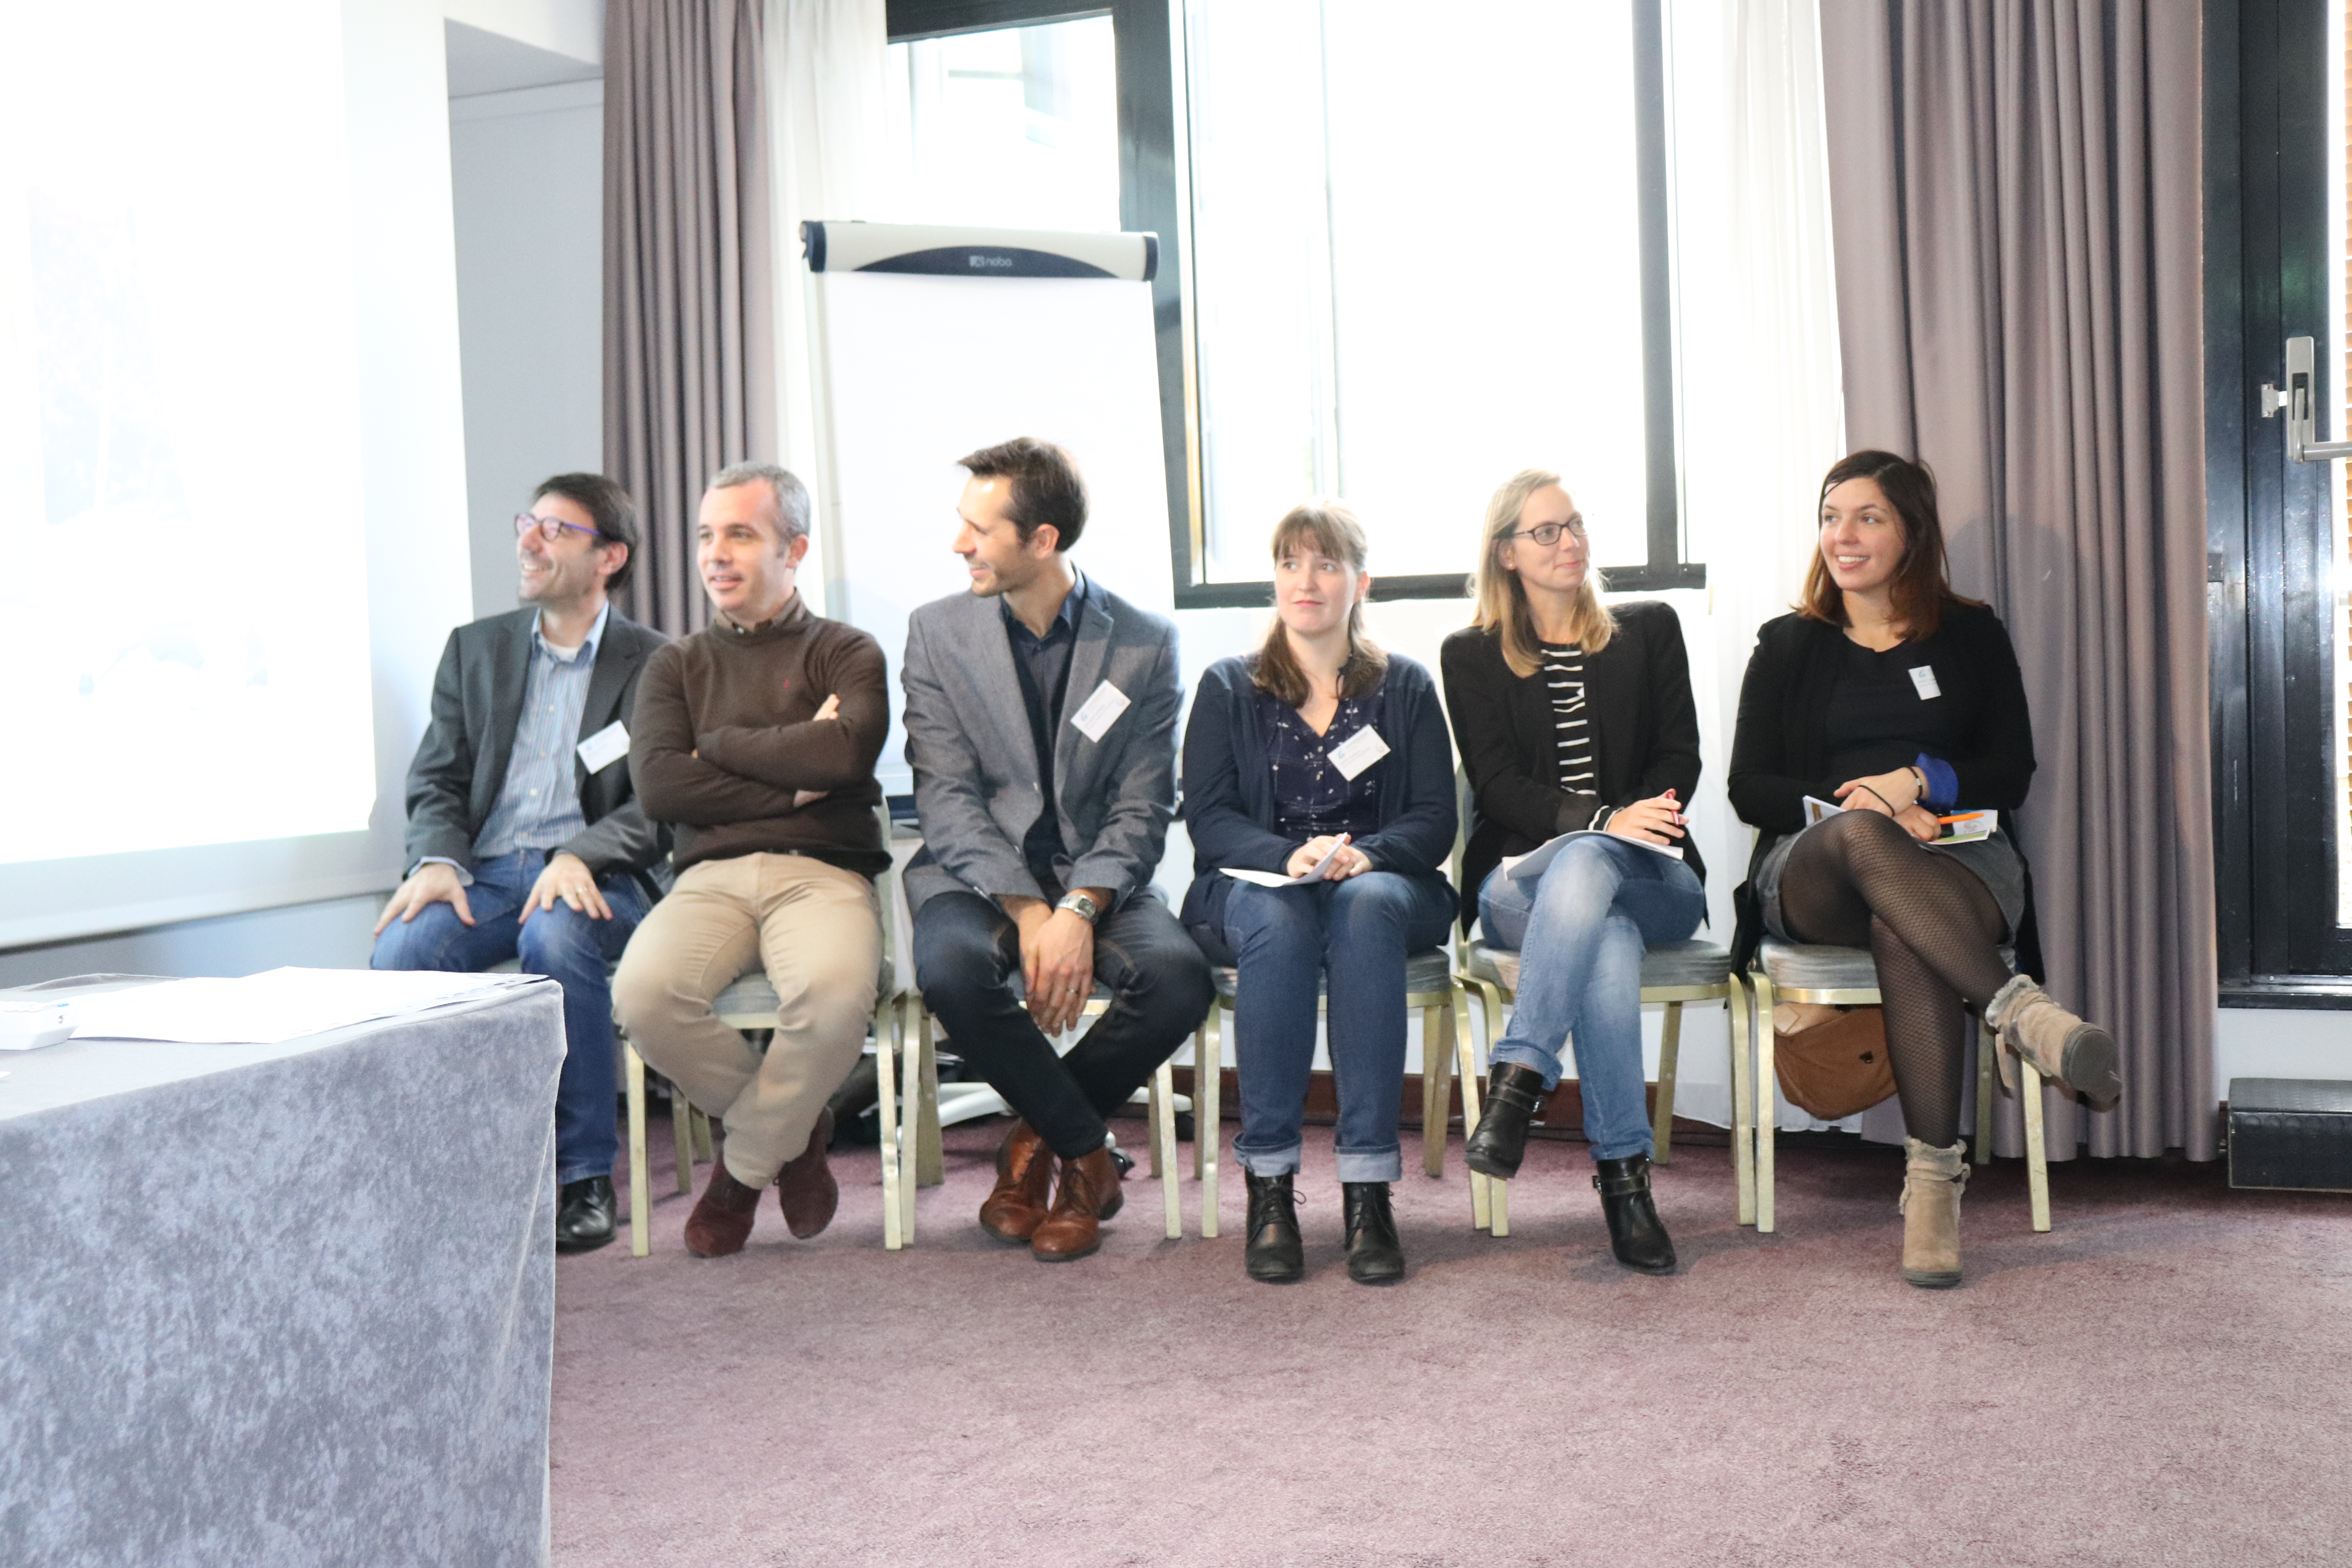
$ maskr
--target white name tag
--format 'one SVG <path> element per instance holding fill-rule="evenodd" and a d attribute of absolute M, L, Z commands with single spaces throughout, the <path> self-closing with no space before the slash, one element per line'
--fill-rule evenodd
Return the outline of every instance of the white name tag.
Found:
<path fill-rule="evenodd" d="M 1931 666 L 1914 667 L 1908 672 L 1919 697 L 1923 700 L 1935 699 L 1940 697 L 1940 689 Z"/>
<path fill-rule="evenodd" d="M 1349 782 L 1390 752 L 1390 748 L 1373 727 L 1368 725 L 1328 753 L 1328 759 Z"/>
<path fill-rule="evenodd" d="M 583 765 L 593 774 L 628 754 L 630 742 L 624 722 L 616 721 L 577 744 L 576 752 Z"/>
<path fill-rule="evenodd" d="M 1099 742 L 1103 736 L 1130 705 L 1130 699 L 1106 679 L 1072 717 L 1070 722 L 1088 740 Z"/>

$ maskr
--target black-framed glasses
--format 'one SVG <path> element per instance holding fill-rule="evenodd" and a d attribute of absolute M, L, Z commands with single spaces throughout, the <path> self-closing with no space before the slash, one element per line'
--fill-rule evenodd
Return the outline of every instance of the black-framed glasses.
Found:
<path fill-rule="evenodd" d="M 1580 518 L 1565 523 L 1548 522 L 1528 530 L 1515 530 L 1511 537 L 1529 539 L 1538 546 L 1549 547 L 1557 545 L 1564 531 L 1580 540 L 1587 538 L 1586 527 Z"/>
<path fill-rule="evenodd" d="M 566 530 L 583 533 L 593 539 L 605 539 L 599 530 L 583 528 L 555 517 L 543 517 L 526 511 L 516 515 L 513 521 L 518 540 L 536 529 L 547 541 L 553 542 Z"/>

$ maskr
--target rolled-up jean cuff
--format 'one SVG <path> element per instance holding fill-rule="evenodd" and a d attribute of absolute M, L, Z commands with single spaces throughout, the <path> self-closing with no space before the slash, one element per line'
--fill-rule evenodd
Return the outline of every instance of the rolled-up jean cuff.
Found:
<path fill-rule="evenodd" d="M 1245 1150 L 1236 1146 L 1235 1156 L 1247 1173 L 1259 1177 L 1267 1177 L 1297 1173 L 1301 1164 L 1301 1143 L 1295 1142 L 1284 1149 L 1270 1151 Z"/>
<path fill-rule="evenodd" d="M 1517 1042 L 1510 1042 L 1496 1047 L 1490 1058 L 1493 1062 L 1523 1067 L 1540 1073 L 1544 1079 L 1544 1090 L 1548 1093 L 1557 1088 L 1564 1070 L 1560 1058 L 1536 1047 Z"/>
<path fill-rule="evenodd" d="M 1338 1179 L 1343 1183 L 1393 1183 L 1402 1180 L 1402 1146 L 1392 1144 L 1382 1150 L 1335 1151 Z"/>

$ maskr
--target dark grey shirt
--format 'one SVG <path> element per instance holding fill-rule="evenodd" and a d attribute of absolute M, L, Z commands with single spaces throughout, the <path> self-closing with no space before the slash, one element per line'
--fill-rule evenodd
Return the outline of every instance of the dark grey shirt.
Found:
<path fill-rule="evenodd" d="M 1091 585 L 1080 573 L 1043 637 L 1034 633 L 1015 616 L 1008 601 L 999 600 L 1036 753 L 1042 805 L 1039 816 L 1024 837 L 1023 851 L 1028 869 L 1043 887 L 1056 886 L 1055 864 L 1067 853 L 1059 831 L 1054 774 L 1054 739 L 1064 708 L 1069 668 L 1079 618 Z"/>

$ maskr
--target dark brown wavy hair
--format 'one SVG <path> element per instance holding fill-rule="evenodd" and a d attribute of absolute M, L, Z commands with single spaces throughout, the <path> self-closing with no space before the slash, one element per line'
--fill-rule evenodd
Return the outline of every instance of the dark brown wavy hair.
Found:
<path fill-rule="evenodd" d="M 1853 479 L 1868 479 L 1876 482 L 1897 516 L 1904 533 L 1904 548 L 1890 584 L 1890 605 L 1906 640 L 1916 641 L 1934 635 L 1946 605 L 1979 605 L 1951 589 L 1934 477 L 1925 465 L 1883 450 L 1862 450 L 1850 455 L 1831 468 L 1822 485 L 1814 519 L 1817 531 L 1821 525 L 1820 510 L 1831 489 Z M 1841 593 L 1818 547 L 1813 553 L 1797 610 L 1802 616 L 1843 626 L 1849 625 Z"/>

